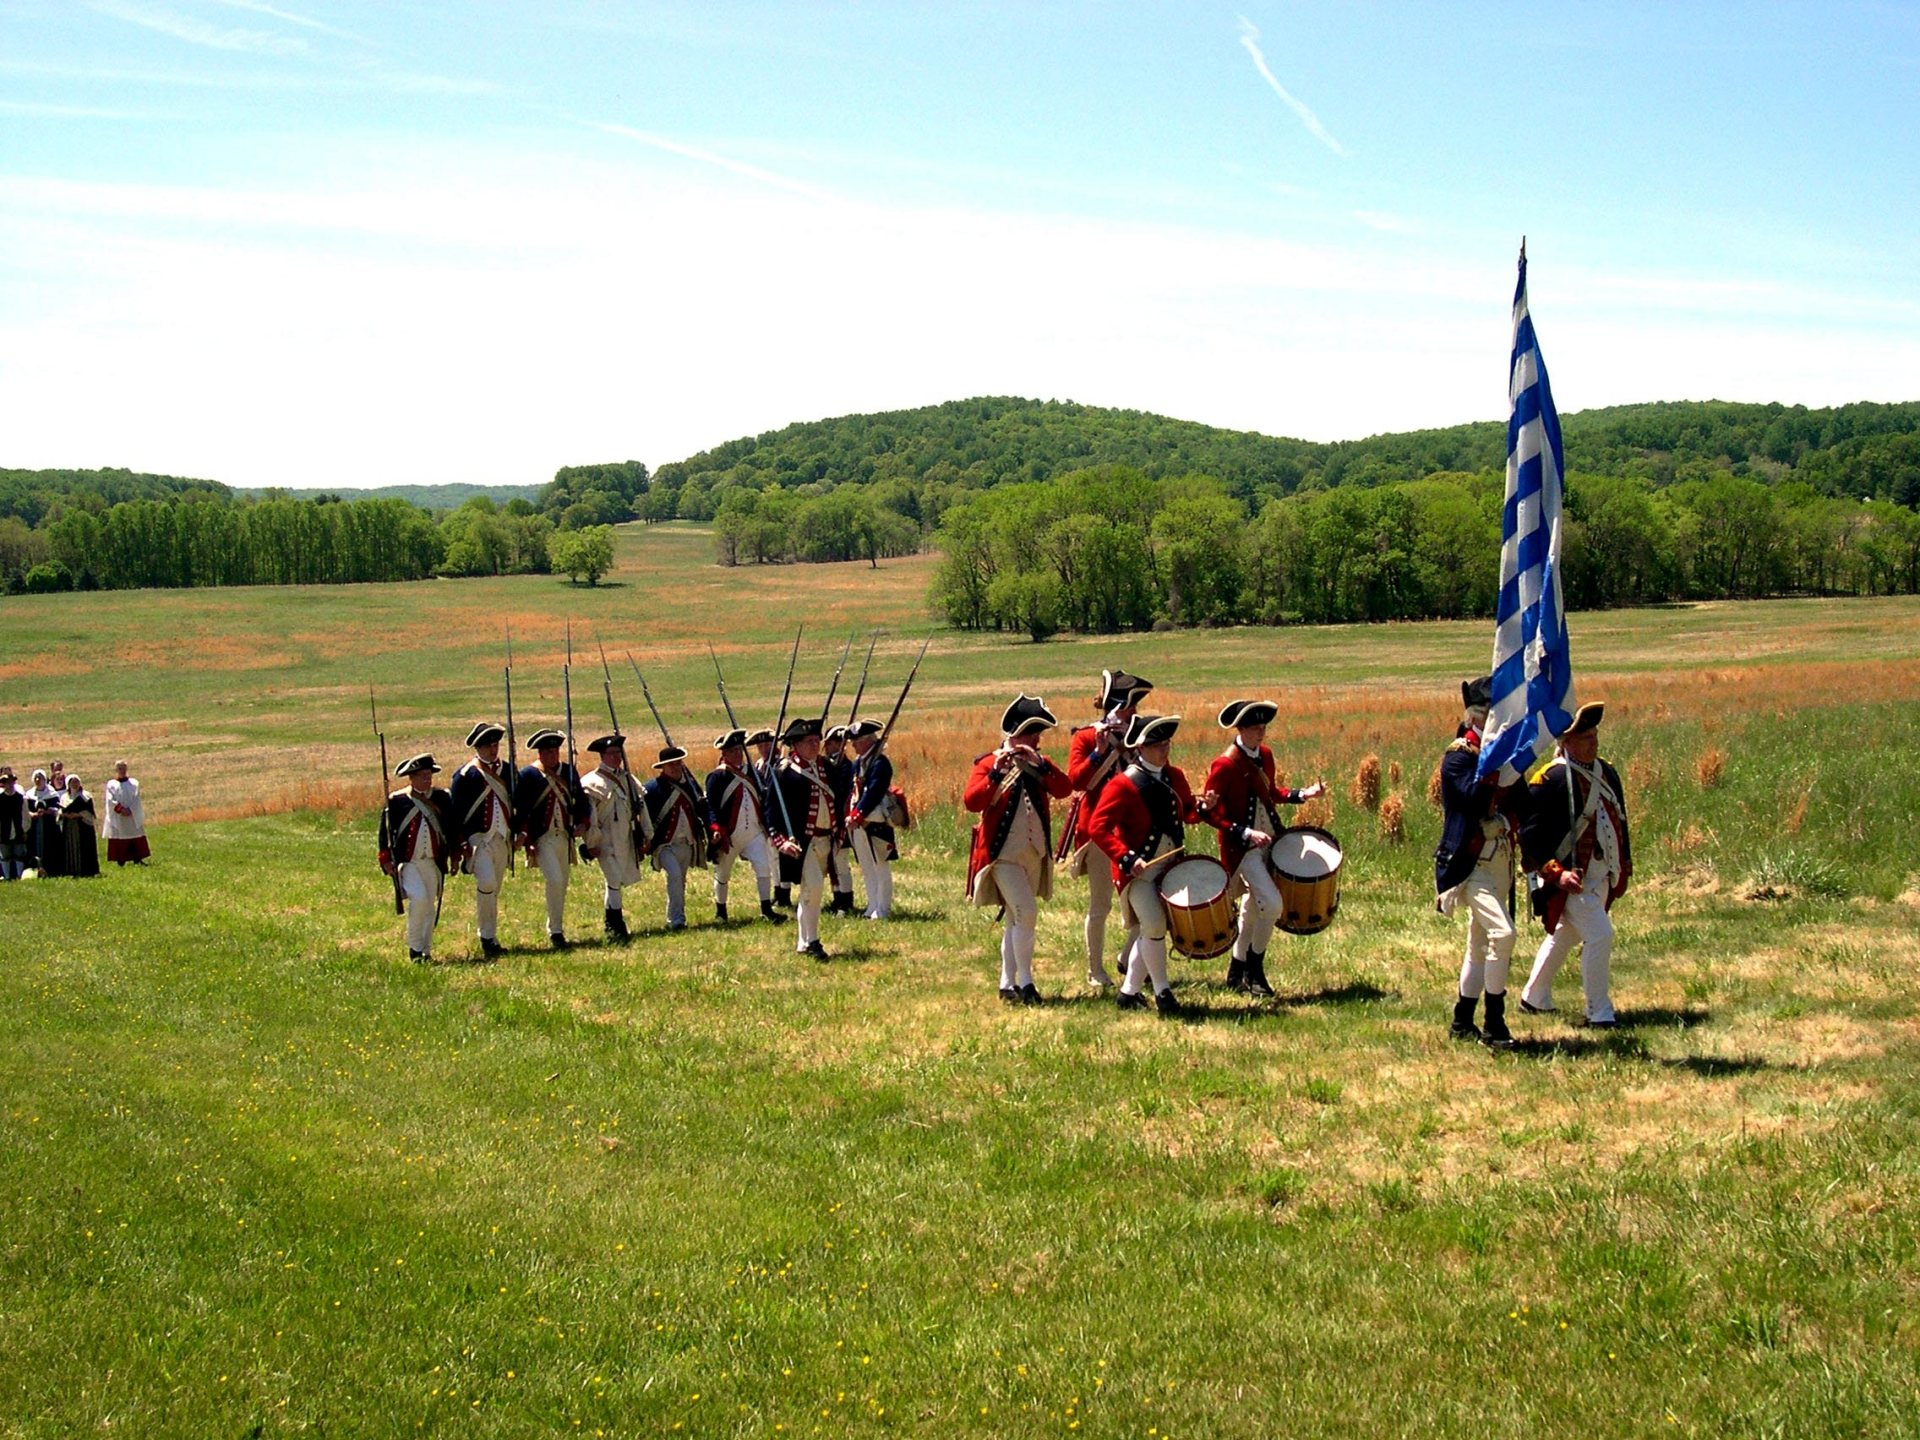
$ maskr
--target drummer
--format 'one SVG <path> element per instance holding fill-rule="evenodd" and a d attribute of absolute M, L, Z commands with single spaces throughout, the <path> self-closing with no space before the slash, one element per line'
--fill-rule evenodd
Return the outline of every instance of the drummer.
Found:
<path fill-rule="evenodd" d="M 1032 973 L 1038 901 L 1051 896 L 1051 801 L 1072 793 L 1067 773 L 1038 750 L 1038 739 L 1058 722 L 1042 699 L 1021 694 L 1005 711 L 1002 722 L 1003 743 L 976 762 L 962 796 L 965 807 L 981 817 L 972 834 L 968 873 L 968 898 L 975 906 L 1000 906 L 1004 916 L 999 994 L 1004 1004 L 1040 1004 Z"/>
<path fill-rule="evenodd" d="M 1274 995 L 1264 971 L 1264 957 L 1273 930 L 1284 907 L 1269 864 L 1270 847 L 1282 828 L 1276 807 L 1299 804 L 1325 793 L 1323 780 L 1298 789 L 1275 785 L 1275 757 L 1264 741 L 1268 726 L 1277 714 L 1277 704 L 1264 700 L 1236 700 L 1222 709 L 1217 719 L 1221 727 L 1235 732 L 1235 739 L 1211 765 L 1200 805 L 1218 828 L 1220 861 L 1232 877 L 1227 895 L 1242 894 L 1238 928 L 1226 979 L 1227 987 L 1264 998 Z"/>
<path fill-rule="evenodd" d="M 1170 762 L 1170 746 L 1182 717 L 1134 715 L 1121 742 L 1135 754 L 1131 763 L 1104 786 L 1090 823 L 1092 842 L 1108 857 L 1130 936 L 1125 953 L 1129 959 L 1116 1001 L 1121 1009 L 1145 1009 L 1142 982 L 1152 980 L 1155 1006 L 1163 1016 L 1182 1013 L 1167 976 L 1167 913 L 1157 885 L 1164 868 L 1150 862 L 1183 849 L 1186 825 L 1203 819 L 1184 773 Z"/>

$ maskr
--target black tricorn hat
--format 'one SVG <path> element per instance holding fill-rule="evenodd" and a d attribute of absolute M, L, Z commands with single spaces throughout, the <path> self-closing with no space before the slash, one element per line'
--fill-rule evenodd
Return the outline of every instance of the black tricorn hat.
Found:
<path fill-rule="evenodd" d="M 822 732 L 820 720 L 812 718 L 800 717 L 791 721 L 781 737 L 781 743 L 790 747 L 807 738 L 821 736 Z"/>
<path fill-rule="evenodd" d="M 1175 715 L 1161 716 L 1135 715 L 1129 723 L 1123 743 L 1129 748 L 1138 748 L 1144 745 L 1170 742 L 1177 730 L 1182 717 Z"/>
<path fill-rule="evenodd" d="M 823 738 L 826 742 L 831 742 L 837 739 L 843 741 L 848 738 L 849 727 L 845 725 L 835 725 L 825 731 Z"/>
<path fill-rule="evenodd" d="M 394 769 L 397 777 L 406 777 L 421 771 L 437 773 L 441 770 L 431 753 L 425 753 L 405 759 Z"/>
<path fill-rule="evenodd" d="M 845 728 L 848 739 L 852 739 L 880 735 L 885 728 L 882 723 L 870 718 L 863 718 L 850 722 Z"/>
<path fill-rule="evenodd" d="M 713 743 L 715 749 L 723 751 L 730 748 L 743 747 L 747 744 L 748 737 L 745 729 L 733 728 L 716 737 Z"/>
<path fill-rule="evenodd" d="M 1575 712 L 1569 724 L 1563 729 L 1555 733 L 1555 739 L 1562 739 L 1596 730 L 1603 719 L 1605 708 L 1604 702 L 1590 702 L 1579 707 Z"/>
<path fill-rule="evenodd" d="M 1003 734 L 1010 737 L 1057 726 L 1057 718 L 1040 697 L 1030 697 L 1022 693 L 1004 711 L 1001 724 Z"/>
<path fill-rule="evenodd" d="M 750 746 L 773 743 L 774 738 L 770 728 L 762 727 L 747 735 L 744 743 Z"/>
<path fill-rule="evenodd" d="M 659 751 L 657 761 L 653 763 L 652 769 L 662 769 L 675 762 L 686 760 L 688 752 L 675 745 L 666 745 Z"/>
<path fill-rule="evenodd" d="M 1222 728 L 1231 729 L 1247 726 L 1268 724 L 1276 717 L 1278 708 L 1275 702 L 1260 700 L 1236 700 L 1228 704 L 1219 712 L 1218 723 Z"/>
<path fill-rule="evenodd" d="M 1103 712 L 1116 708 L 1135 704 L 1155 687 L 1150 682 L 1121 670 L 1107 670 L 1102 672 L 1102 685 L 1100 705 Z"/>
<path fill-rule="evenodd" d="M 483 721 L 475 724 L 470 731 L 465 743 L 471 748 L 477 749 L 484 745 L 496 743 L 504 737 L 504 727 L 491 721 Z"/>
<path fill-rule="evenodd" d="M 532 749 L 559 748 L 564 742 L 564 737 L 558 730 L 550 728 L 538 729 L 528 740 L 528 744 Z"/>
<path fill-rule="evenodd" d="M 590 742 L 587 748 L 590 753 L 602 754 L 608 749 L 618 747 L 624 751 L 625 737 L 617 732 L 612 734 L 599 737 Z"/>
<path fill-rule="evenodd" d="M 1462 704 L 1465 709 L 1486 708 L 1491 705 L 1491 693 L 1492 675 L 1463 681 L 1461 685 Z"/>

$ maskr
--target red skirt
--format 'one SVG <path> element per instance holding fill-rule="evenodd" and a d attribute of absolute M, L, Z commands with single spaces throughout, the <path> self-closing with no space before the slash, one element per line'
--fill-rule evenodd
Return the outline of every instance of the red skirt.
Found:
<path fill-rule="evenodd" d="M 130 838 L 112 838 L 107 841 L 107 858 L 110 863 L 123 864 L 143 861 L 151 856 L 147 839 L 143 835 Z"/>

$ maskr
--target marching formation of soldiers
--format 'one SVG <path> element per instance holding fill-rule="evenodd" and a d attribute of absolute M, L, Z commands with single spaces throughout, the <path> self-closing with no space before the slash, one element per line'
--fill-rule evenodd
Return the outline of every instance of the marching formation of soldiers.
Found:
<path fill-rule="evenodd" d="M 799 718 L 775 731 L 731 728 L 713 740 L 718 761 L 701 783 L 688 768 L 689 755 L 666 735 L 644 786 L 633 774 L 613 706 L 612 677 L 602 654 L 611 731 L 586 745 L 597 766 L 583 774 L 571 760 L 571 678 L 567 675 L 567 731 L 543 727 L 527 738 L 535 761 L 517 769 L 501 748 L 512 748 L 511 648 L 506 690 L 509 722 L 479 721 L 467 734 L 472 757 L 456 769 L 450 790 L 433 783 L 441 768 L 431 753 L 410 757 L 392 772 L 408 784 L 389 794 L 379 825 L 379 863 L 392 881 L 396 913 L 405 915 L 409 957 L 429 964 L 447 882 L 455 875 L 472 875 L 480 962 L 499 958 L 500 895 L 520 856 L 542 879 L 547 940 L 555 951 L 571 948 L 564 921 L 572 873 L 581 863 L 598 864 L 604 888 L 603 932 L 611 943 L 629 941 L 626 896 L 648 867 L 664 877 L 666 931 L 686 929 L 689 878 L 694 871 L 712 869 L 714 921 L 728 924 L 732 872 L 744 860 L 756 882 L 760 919 L 796 925 L 797 952 L 827 961 L 820 927 L 830 878 L 835 913 L 886 921 L 893 912 L 892 864 L 897 857 L 895 827 L 908 819 L 883 745 L 918 672 L 917 659 L 887 724 L 856 715 L 827 731 L 823 719 Z M 852 875 L 856 865 L 865 889 L 865 908 L 856 913 Z M 723 677 L 719 693 L 733 719 Z M 650 709 L 652 695 L 634 666 Z M 830 712 L 840 671 L 824 707 Z"/>
<path fill-rule="evenodd" d="M 604 931 L 610 942 L 630 939 L 624 899 L 647 865 L 665 877 L 665 929 L 685 929 L 689 873 L 711 868 L 715 922 L 729 923 L 733 873 L 743 861 L 753 876 L 760 920 L 795 924 L 795 953 L 824 961 L 823 914 L 891 917 L 898 827 L 909 820 L 883 745 L 891 725 L 856 717 L 843 726 L 804 716 L 775 731 L 730 728 L 712 742 L 718 761 L 699 784 L 670 739 L 639 784 L 617 729 L 587 745 L 598 767 L 583 776 L 562 756 L 563 732 L 544 728 L 528 739 L 537 759 L 516 772 L 500 752 L 504 726 L 477 723 L 466 738 L 473 755 L 441 789 L 432 755 L 414 756 L 394 771 L 409 783 L 389 796 L 380 827 L 380 859 L 406 923 L 410 958 L 427 962 L 448 876 L 471 874 L 481 960 L 497 958 L 500 891 L 519 854 L 542 876 L 549 943 L 564 950 L 566 895 L 574 866 L 597 862 L 604 885 Z M 1119 1008 L 1181 1013 L 1168 968 L 1170 917 L 1189 897 L 1162 893 L 1173 862 L 1189 858 L 1188 827 L 1212 830 L 1220 887 L 1207 901 L 1230 917 L 1218 948 L 1188 953 L 1226 956 L 1225 986 L 1256 998 L 1274 996 L 1266 956 L 1286 908 L 1276 844 L 1289 833 L 1282 812 L 1325 793 L 1323 780 L 1295 789 L 1280 784 L 1267 734 L 1279 707 L 1268 699 L 1233 700 L 1216 717 L 1228 737 L 1197 792 L 1169 754 L 1182 717 L 1142 711 L 1153 684 L 1123 671 L 1103 672 L 1093 720 L 1071 732 L 1064 768 L 1040 748 L 1058 721 L 1043 699 L 1021 694 L 1003 712 L 1001 744 L 975 761 L 961 797 L 976 821 L 967 865 L 966 898 L 1001 918 L 999 997 L 1011 1006 L 1040 1003 L 1034 970 L 1039 905 L 1053 896 L 1056 874 L 1087 879 L 1084 937 L 1087 984 L 1115 991 Z M 1554 757 L 1511 785 L 1477 774 L 1491 677 L 1462 685 L 1463 719 L 1439 766 L 1444 827 L 1434 866 L 1439 911 L 1466 911 L 1467 936 L 1450 1033 L 1500 1049 L 1514 1044 L 1504 1004 L 1515 943 L 1514 887 L 1521 872 L 1546 932 L 1518 1004 L 1525 1013 L 1552 1013 L 1556 973 L 1579 950 L 1589 1026 L 1617 1023 L 1610 996 L 1611 908 L 1632 877 L 1630 838 L 1620 776 L 1597 752 L 1603 705 L 1582 706 L 1556 737 Z M 1117 906 L 1124 937 L 1108 972 L 1108 926 Z M 858 912 L 852 894 L 856 868 L 866 897 Z M 1055 841 L 1054 802 L 1069 802 Z"/>

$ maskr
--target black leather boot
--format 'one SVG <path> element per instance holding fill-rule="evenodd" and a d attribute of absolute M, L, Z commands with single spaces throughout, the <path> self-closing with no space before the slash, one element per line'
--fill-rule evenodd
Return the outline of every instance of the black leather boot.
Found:
<path fill-rule="evenodd" d="M 1485 1023 L 1481 1041 L 1490 1048 L 1501 1049 L 1511 1048 L 1515 1043 L 1506 1022 L 1504 1011 L 1505 996 L 1503 992 L 1499 994 L 1488 993 L 1485 997 Z"/>
<path fill-rule="evenodd" d="M 729 918 L 727 904 L 723 902 L 716 902 L 715 907 L 715 917 L 716 921 L 723 923 L 727 922 Z"/>
<path fill-rule="evenodd" d="M 1236 956 L 1230 955 L 1229 966 L 1225 982 L 1227 989 L 1238 991 L 1243 989 L 1246 981 L 1246 962 Z"/>
<path fill-rule="evenodd" d="M 776 907 L 789 910 L 793 908 L 790 886 L 783 884 L 775 887 L 773 903 Z"/>
<path fill-rule="evenodd" d="M 1250 952 L 1246 962 L 1244 976 L 1244 987 L 1248 993 L 1261 998 L 1271 998 L 1275 993 L 1264 973 L 1264 952 Z"/>
<path fill-rule="evenodd" d="M 1457 996 L 1449 1031 L 1451 1038 L 1461 1040 L 1478 1040 L 1482 1038 L 1473 1018 L 1477 1002 L 1475 997 Z"/>
<path fill-rule="evenodd" d="M 763 899 L 760 903 L 760 910 L 764 919 L 775 924 L 780 924 L 784 923 L 783 917 L 777 912 L 772 901 Z"/>
<path fill-rule="evenodd" d="M 604 914 L 604 931 L 608 937 L 617 941 L 626 941 L 629 937 L 622 910 L 607 909 Z"/>

